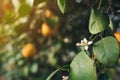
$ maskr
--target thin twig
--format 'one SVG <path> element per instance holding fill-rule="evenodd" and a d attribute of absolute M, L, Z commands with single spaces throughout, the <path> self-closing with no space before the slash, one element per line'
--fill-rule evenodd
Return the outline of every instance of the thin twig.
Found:
<path fill-rule="evenodd" d="M 110 10 L 112 14 L 112 19 L 114 16 L 114 12 L 112 6 L 112 5 L 111 1 L 113 0 L 108 0 L 109 6 L 107 12 L 108 14 L 109 10 Z"/>
<path fill-rule="evenodd" d="M 100 0 L 99 4 L 97 9 L 99 10 L 101 6 L 102 2 L 102 0 Z"/>
<path fill-rule="evenodd" d="M 99 35 L 95 35 L 95 37 L 93 37 L 92 41 L 94 41 L 98 36 Z"/>

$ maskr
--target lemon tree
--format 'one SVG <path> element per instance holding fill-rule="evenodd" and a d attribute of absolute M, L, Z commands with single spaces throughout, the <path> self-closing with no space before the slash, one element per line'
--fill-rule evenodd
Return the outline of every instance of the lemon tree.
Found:
<path fill-rule="evenodd" d="M 109 80 L 113 78 L 115 74 L 120 66 L 119 53 L 119 33 L 120 21 L 119 8 L 120 8 L 119 4 L 119 0 L 112 1 L 110 0 L 0 0 L 0 58 L 0 79 L 3 78 L 6 80 L 63 80 L 68 80 L 66 79 L 73 80 Z"/>
<path fill-rule="evenodd" d="M 112 2 L 108 0 L 108 1 L 99 0 L 98 2 L 96 1 L 97 4 L 95 5 L 94 1 L 90 1 L 92 4 L 92 6 L 89 5 L 90 9 L 89 9 L 90 11 L 88 27 L 87 27 L 89 32 L 90 32 L 91 37 L 87 39 L 90 39 L 90 41 L 89 41 L 85 38 L 78 43 L 76 45 L 80 47 L 80 51 L 79 52 L 74 58 L 71 62 L 70 64 L 69 71 L 67 77 L 69 77 L 69 80 L 102 80 L 100 79 L 110 80 L 110 76 L 108 76 L 106 71 L 104 69 L 108 68 L 110 65 L 110 67 L 115 65 L 119 57 L 119 43 L 118 45 L 119 40 L 118 38 L 119 34 L 117 33 L 113 33 L 115 32 L 111 30 L 113 29 L 109 27 L 110 19 L 111 17 L 107 16 L 110 14 L 104 12 L 103 7 L 106 5 L 108 5 L 112 8 L 111 6 Z M 66 13 L 70 11 L 72 12 L 73 11 L 71 6 L 69 5 L 74 5 L 70 3 L 73 1 L 74 3 L 74 0 L 70 0 L 72 1 L 67 0 L 57 0 L 57 2 L 61 12 L 65 14 Z M 77 0 L 78 3 L 82 1 L 84 2 L 84 0 L 80 0 L 80 1 Z M 68 80 L 67 78 L 63 77 L 63 80 Z M 50 78 L 46 80 L 51 80 L 52 80 L 52 76 L 51 79 Z M 114 38 L 113 34 L 115 35 L 115 37 Z M 110 10 L 111 12 L 113 11 L 111 10 Z M 79 15 L 81 14 L 79 13 L 78 13 Z M 63 70 L 58 70 L 61 71 Z M 97 76 L 98 74 L 98 78 Z M 89 1 L 88 2 L 89 4 Z M 104 67 L 101 67 L 102 66 Z"/>

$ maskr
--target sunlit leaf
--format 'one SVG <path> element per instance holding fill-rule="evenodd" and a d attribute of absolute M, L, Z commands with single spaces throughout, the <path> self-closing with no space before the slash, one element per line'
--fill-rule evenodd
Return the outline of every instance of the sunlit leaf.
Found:
<path fill-rule="evenodd" d="M 15 20 L 15 15 L 13 11 L 7 11 L 5 14 L 5 15 L 2 20 L 2 22 L 6 24 L 7 23 L 8 24 L 9 22 L 9 24 L 13 23 L 16 19 Z"/>
<path fill-rule="evenodd" d="M 89 24 L 89 29 L 90 33 L 95 34 L 100 33 L 98 32 L 103 32 L 109 25 L 109 20 L 108 16 L 104 14 L 97 10 L 92 9 L 91 12 Z"/>
<path fill-rule="evenodd" d="M 24 60 L 20 60 L 17 62 L 18 66 L 22 66 L 24 64 Z"/>
<path fill-rule="evenodd" d="M 82 51 L 84 52 L 80 52 L 74 59 L 70 65 L 70 80 L 97 80 L 96 71 L 95 66 L 94 68 L 93 62 L 88 56 L 86 53 L 87 52 Z"/>
<path fill-rule="evenodd" d="M 37 63 L 34 63 L 31 67 L 30 69 L 32 73 L 36 73 L 38 71 L 38 67 L 39 67 Z"/>
<path fill-rule="evenodd" d="M 23 66 L 23 72 L 24 76 L 28 76 L 29 74 L 29 66 L 25 66 L 24 68 Z"/>
<path fill-rule="evenodd" d="M 28 15 L 30 13 L 31 9 L 30 5 L 29 5 L 25 2 L 21 2 L 20 7 L 18 11 L 19 15 L 22 17 Z"/>
<path fill-rule="evenodd" d="M 58 7 L 59 7 L 62 13 L 64 13 L 72 9 L 72 7 L 74 0 L 57 0 Z"/>
<path fill-rule="evenodd" d="M 108 37 L 104 38 L 96 43 L 95 44 L 93 48 L 93 51 L 97 59 L 103 64 L 107 66 L 110 66 L 114 64 L 118 58 L 119 54 L 119 46 L 115 38 L 113 37 Z"/>

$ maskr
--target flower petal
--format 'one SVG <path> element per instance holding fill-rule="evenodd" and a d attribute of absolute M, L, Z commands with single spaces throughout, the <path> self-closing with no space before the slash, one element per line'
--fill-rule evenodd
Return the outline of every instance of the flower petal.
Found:
<path fill-rule="evenodd" d="M 88 46 L 85 46 L 84 49 L 87 50 L 88 50 Z"/>
<path fill-rule="evenodd" d="M 82 44 L 80 43 L 76 43 L 76 46 L 80 46 Z"/>
<path fill-rule="evenodd" d="M 76 43 L 76 46 L 84 46 L 84 43 Z"/>
<path fill-rule="evenodd" d="M 63 80 L 68 80 L 69 77 L 67 76 L 62 76 Z"/>
<path fill-rule="evenodd" d="M 86 43 L 87 43 L 87 39 L 85 38 L 82 40 Z"/>
<path fill-rule="evenodd" d="M 82 43 L 85 41 L 81 40 L 81 44 Z"/>
<path fill-rule="evenodd" d="M 93 43 L 93 41 L 89 41 L 87 44 L 89 45 Z"/>

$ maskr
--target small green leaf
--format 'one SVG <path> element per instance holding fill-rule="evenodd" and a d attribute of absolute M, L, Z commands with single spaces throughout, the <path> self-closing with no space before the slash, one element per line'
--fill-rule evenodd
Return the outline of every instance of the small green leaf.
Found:
<path fill-rule="evenodd" d="M 24 76 L 28 76 L 29 74 L 29 66 L 25 66 L 24 68 L 23 66 L 23 72 Z"/>
<path fill-rule="evenodd" d="M 17 62 L 18 66 L 22 66 L 24 64 L 24 60 L 20 60 Z"/>
<path fill-rule="evenodd" d="M 51 79 L 55 74 L 63 69 L 68 69 L 69 67 L 69 65 L 66 65 L 56 70 L 49 75 L 46 80 L 51 80 Z"/>
<path fill-rule="evenodd" d="M 80 52 L 74 59 L 70 65 L 70 80 L 97 80 L 96 71 L 95 66 L 94 68 L 93 62 L 84 51 L 82 52 Z"/>
<path fill-rule="evenodd" d="M 34 63 L 31 67 L 30 69 L 32 73 L 36 73 L 38 70 L 38 64 L 36 63 Z"/>
<path fill-rule="evenodd" d="M 10 24 L 15 22 L 16 20 L 15 15 L 13 11 L 9 11 L 9 9 L 5 14 L 2 19 L 2 23 L 6 24 Z"/>
<path fill-rule="evenodd" d="M 118 58 L 119 54 L 119 46 L 115 38 L 113 37 L 108 37 L 104 38 L 96 43 L 95 44 L 93 47 L 93 51 L 97 59 L 103 64 L 107 66 L 110 66 L 114 64 Z"/>
<path fill-rule="evenodd" d="M 62 13 L 64 13 L 72 9 L 72 5 L 74 0 L 57 0 L 58 7 L 59 7 Z"/>
<path fill-rule="evenodd" d="M 98 32 L 103 32 L 109 25 L 109 20 L 108 16 L 104 14 L 97 10 L 92 9 L 91 12 L 89 24 L 89 29 L 90 33 L 95 34 L 100 33 Z"/>
<path fill-rule="evenodd" d="M 29 5 L 25 2 L 23 1 L 20 5 L 20 7 L 18 11 L 21 18 L 22 17 L 28 15 L 30 13 L 31 9 L 30 5 Z"/>

